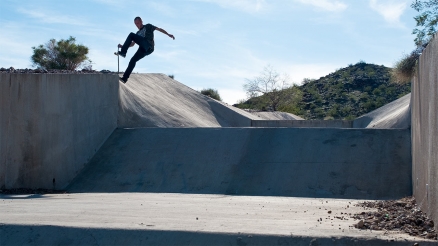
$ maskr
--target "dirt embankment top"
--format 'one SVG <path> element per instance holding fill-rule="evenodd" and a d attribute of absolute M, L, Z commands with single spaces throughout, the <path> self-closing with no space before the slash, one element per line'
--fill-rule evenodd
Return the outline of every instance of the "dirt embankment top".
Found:
<path fill-rule="evenodd" d="M 8 68 L 2 68 L 4 67 L 0 68 L 0 73 L 30 74 L 34 73 L 45 74 L 117 74 L 117 72 L 113 72 L 108 70 L 102 70 L 100 71 L 83 69 L 81 70 L 69 70 L 49 69 L 38 69 L 40 68 L 34 69 L 27 69 L 29 68 L 21 69 L 16 69 L 12 67 Z"/>

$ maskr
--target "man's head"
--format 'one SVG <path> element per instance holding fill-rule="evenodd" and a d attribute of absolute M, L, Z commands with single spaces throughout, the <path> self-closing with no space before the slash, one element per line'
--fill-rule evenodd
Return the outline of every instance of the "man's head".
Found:
<path fill-rule="evenodd" d="M 134 22 L 138 29 L 141 29 L 143 27 L 143 23 L 141 18 L 140 17 L 136 17 L 134 20 Z"/>

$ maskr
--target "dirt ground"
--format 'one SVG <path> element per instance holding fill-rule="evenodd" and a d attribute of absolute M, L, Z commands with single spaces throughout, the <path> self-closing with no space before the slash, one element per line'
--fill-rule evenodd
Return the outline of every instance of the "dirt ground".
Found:
<path fill-rule="evenodd" d="M 360 212 L 362 213 L 352 215 L 351 217 L 360 221 L 353 226 L 359 229 L 384 230 L 389 232 L 392 231 L 399 231 L 404 232 L 412 236 L 416 236 L 428 239 L 438 240 L 437 237 L 437 232 L 434 228 L 434 222 L 425 215 L 420 209 L 413 197 L 408 197 L 398 200 L 379 201 L 371 202 L 363 202 L 356 205 L 373 211 L 365 212 Z"/>

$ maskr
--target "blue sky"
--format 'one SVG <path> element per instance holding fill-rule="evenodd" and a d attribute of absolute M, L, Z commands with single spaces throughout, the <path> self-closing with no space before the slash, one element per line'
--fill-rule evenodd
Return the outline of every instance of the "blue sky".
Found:
<path fill-rule="evenodd" d="M 300 84 L 304 78 L 320 78 L 340 68 L 362 61 L 391 67 L 404 54 L 415 49 L 412 32 L 415 25 L 413 18 L 417 13 L 410 8 L 411 0 L 156 0 L 76 0 L 72 1 L 48 0 L 2 0 L 0 11 L 0 67 L 31 68 L 32 47 L 45 43 L 52 38 L 65 40 L 70 36 L 75 36 L 78 42 L 90 48 L 89 58 L 93 61 L 93 69 L 117 71 L 117 57 L 113 55 L 118 43 L 122 43 L 129 33 L 137 31 L 133 21 L 136 16 L 142 17 L 143 21 L 162 28 L 175 35 L 176 41 L 155 31 L 155 52 L 138 62 L 134 72 L 174 74 L 177 80 L 195 89 L 212 88 L 218 89 L 225 102 L 232 104 L 246 97 L 243 87 L 245 81 L 258 75 L 268 64 L 280 73 L 288 74 L 292 83 Z M 130 49 L 126 58 L 121 60 L 119 69 L 124 70 L 137 47 Z"/>

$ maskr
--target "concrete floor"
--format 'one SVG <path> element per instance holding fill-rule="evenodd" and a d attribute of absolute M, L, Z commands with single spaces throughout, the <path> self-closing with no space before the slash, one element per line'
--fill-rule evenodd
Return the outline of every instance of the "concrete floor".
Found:
<path fill-rule="evenodd" d="M 78 193 L 72 194 L 38 195 L 0 195 L 0 245 L 137 245 L 141 244 L 156 245 L 367 245 L 413 245 L 416 241 L 423 245 L 437 245 L 437 241 L 429 241 L 404 234 L 355 229 L 352 225 L 358 222 L 349 218 L 348 214 L 363 211 L 363 208 L 354 206 L 359 200 L 277 197 L 239 196 L 184 194 L 156 193 Z"/>

